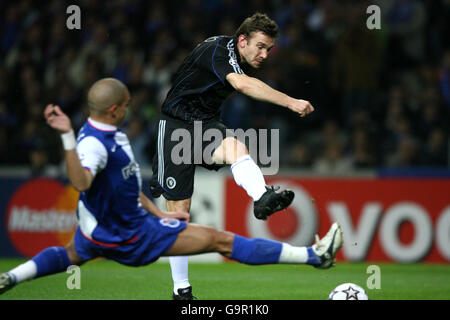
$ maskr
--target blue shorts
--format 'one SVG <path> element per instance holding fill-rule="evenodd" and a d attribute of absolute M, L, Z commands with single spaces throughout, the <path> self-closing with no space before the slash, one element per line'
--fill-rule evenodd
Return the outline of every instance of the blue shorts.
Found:
<path fill-rule="evenodd" d="M 187 227 L 187 223 L 176 219 L 160 219 L 149 214 L 144 220 L 136 239 L 125 244 L 117 245 L 112 245 L 100 244 L 94 240 L 87 238 L 81 231 L 79 226 L 75 234 L 75 249 L 78 255 L 84 260 L 89 260 L 98 257 L 102 257 L 119 262 L 119 263 L 131 266 L 141 266 L 149 264 L 155 261 L 166 251 L 172 246 L 180 232 Z"/>

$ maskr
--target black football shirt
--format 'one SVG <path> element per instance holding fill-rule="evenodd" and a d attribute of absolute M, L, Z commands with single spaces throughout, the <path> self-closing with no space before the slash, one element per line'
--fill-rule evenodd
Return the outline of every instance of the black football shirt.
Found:
<path fill-rule="evenodd" d="M 216 36 L 207 39 L 198 45 L 185 59 L 175 74 L 173 80 L 172 86 L 162 106 L 162 113 L 171 117 L 191 122 L 199 120 L 205 120 L 215 118 L 220 114 L 220 108 L 223 101 L 235 90 L 226 80 L 226 76 L 230 73 L 234 73 L 243 74 L 244 72 L 239 62 L 239 53 L 237 47 L 237 38 L 230 36 Z"/>

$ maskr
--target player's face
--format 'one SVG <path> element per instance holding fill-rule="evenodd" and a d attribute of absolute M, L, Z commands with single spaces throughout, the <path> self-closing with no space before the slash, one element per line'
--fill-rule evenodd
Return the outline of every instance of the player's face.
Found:
<path fill-rule="evenodd" d="M 242 56 L 248 64 L 254 68 L 259 68 L 262 64 L 267 58 L 270 51 L 273 47 L 275 42 L 275 39 L 268 36 L 264 33 L 260 31 L 256 32 L 252 32 L 248 38 L 242 35 L 239 37 L 243 37 L 240 42 L 241 52 Z"/>

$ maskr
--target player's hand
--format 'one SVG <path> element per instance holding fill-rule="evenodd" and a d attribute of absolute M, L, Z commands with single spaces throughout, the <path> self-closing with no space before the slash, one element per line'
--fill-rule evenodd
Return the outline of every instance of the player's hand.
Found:
<path fill-rule="evenodd" d="M 65 133 L 71 131 L 72 129 L 71 122 L 68 116 L 61 110 L 59 106 L 51 104 L 48 104 L 45 109 L 44 112 L 44 116 L 46 120 L 48 125 L 61 133 Z"/>
<path fill-rule="evenodd" d="M 290 109 L 294 112 L 298 113 L 301 117 L 303 117 L 313 112 L 314 111 L 314 107 L 311 105 L 309 101 L 298 99 L 293 99 L 292 103 L 287 107 Z"/>
<path fill-rule="evenodd" d="M 164 217 L 167 218 L 174 218 L 182 221 L 189 222 L 190 220 L 190 214 L 185 212 L 174 212 L 170 211 L 168 212 L 164 212 Z"/>

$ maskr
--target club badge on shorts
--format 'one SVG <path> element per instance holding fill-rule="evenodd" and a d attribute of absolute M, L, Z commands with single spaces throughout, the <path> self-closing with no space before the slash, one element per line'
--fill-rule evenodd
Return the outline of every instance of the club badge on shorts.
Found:
<path fill-rule="evenodd" d="M 176 185 L 176 180 L 172 177 L 168 177 L 166 180 L 166 184 L 169 189 L 174 189 Z"/>
<path fill-rule="evenodd" d="M 180 225 L 180 221 L 178 219 L 170 218 L 163 218 L 159 220 L 160 224 L 167 227 L 175 228 L 179 226 Z"/>

